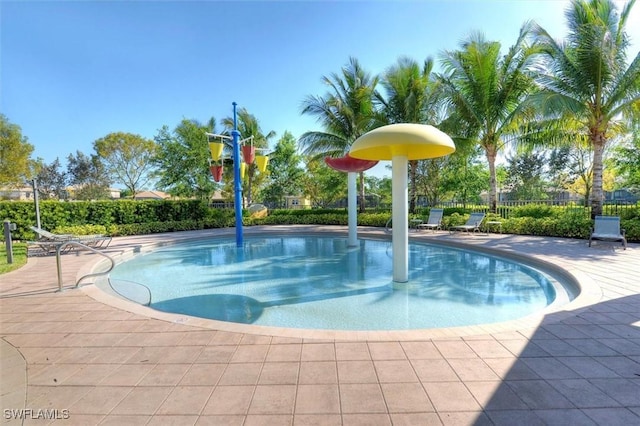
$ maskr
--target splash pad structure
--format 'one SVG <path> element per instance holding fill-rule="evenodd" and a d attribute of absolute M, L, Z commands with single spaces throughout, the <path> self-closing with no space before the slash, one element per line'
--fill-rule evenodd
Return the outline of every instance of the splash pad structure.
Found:
<path fill-rule="evenodd" d="M 403 283 L 408 281 L 408 161 L 442 157 L 455 152 L 455 146 L 451 138 L 443 132 L 433 126 L 427 125 L 407 123 L 401 123 L 379 127 L 367 133 L 356 140 L 350 150 L 349 155 L 354 158 L 373 161 L 392 160 L 392 220 L 394 225 L 392 229 L 393 281 Z"/>
<path fill-rule="evenodd" d="M 242 140 L 239 140 L 240 134 L 237 127 L 237 103 L 233 101 L 233 129 L 231 132 L 231 136 L 208 133 L 206 133 L 207 137 L 219 138 L 221 142 L 209 142 L 209 147 L 211 156 L 210 165 L 210 170 L 214 180 L 220 183 L 223 173 L 223 159 L 222 155 L 224 148 L 223 140 L 231 140 L 232 144 L 232 154 L 234 178 L 234 202 L 236 226 L 236 247 L 243 247 L 242 198 L 242 180 L 244 177 L 246 166 L 251 164 L 255 161 L 260 171 L 265 173 L 269 158 L 265 155 L 256 155 L 256 149 L 253 143 L 254 135 L 250 136 Z M 211 165 L 211 159 L 216 163 L 220 160 L 221 164 Z M 245 161 L 241 161 L 240 151 Z"/>

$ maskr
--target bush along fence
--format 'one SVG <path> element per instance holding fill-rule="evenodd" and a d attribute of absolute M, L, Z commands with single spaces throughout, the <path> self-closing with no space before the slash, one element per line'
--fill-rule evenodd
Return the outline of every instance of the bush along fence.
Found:
<path fill-rule="evenodd" d="M 44 229 L 58 233 L 69 233 L 81 235 L 96 234 L 105 234 L 113 236 L 138 235 L 165 232 L 230 227 L 235 226 L 234 210 L 210 208 L 204 202 L 196 200 L 175 200 L 153 201 L 121 200 L 98 202 L 68 202 L 46 201 L 40 203 L 41 225 Z M 486 221 L 501 221 L 502 232 L 513 234 L 575 238 L 589 238 L 593 225 L 589 209 L 578 206 L 555 206 L 547 204 L 526 204 L 502 209 L 499 214 L 487 213 Z M 243 220 L 244 225 L 280 225 L 313 224 L 346 226 L 348 222 L 347 208 L 339 209 L 272 210 L 266 218 L 251 218 L 246 211 Z M 0 220 L 7 219 L 17 224 L 17 229 L 12 235 L 15 240 L 31 240 L 36 237 L 29 227 L 35 225 L 35 212 L 33 202 L 0 202 Z M 604 214 L 619 215 L 629 242 L 640 242 L 640 206 L 627 206 L 616 211 L 609 210 L 610 206 L 605 206 Z M 444 228 L 463 224 L 471 212 L 488 212 L 488 207 L 479 205 L 464 207 L 444 207 Z M 384 227 L 392 215 L 389 209 L 373 210 L 358 214 L 358 224 L 362 226 Z M 430 208 L 424 208 L 411 215 L 410 219 L 427 219 Z"/>

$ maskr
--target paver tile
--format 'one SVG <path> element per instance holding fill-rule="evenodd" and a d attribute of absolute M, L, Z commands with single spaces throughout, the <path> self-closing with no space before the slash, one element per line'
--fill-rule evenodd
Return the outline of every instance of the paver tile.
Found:
<path fill-rule="evenodd" d="M 308 385 L 302 384 L 298 386 L 296 398 L 295 411 L 296 416 L 299 414 L 323 414 L 340 413 L 340 403 L 339 390 L 337 385 L 320 384 Z M 319 420 L 315 418 L 306 418 L 306 421 Z"/>
<path fill-rule="evenodd" d="M 339 384 L 341 407 L 343 413 L 385 413 L 387 410 L 381 389 L 379 384 Z"/>
<path fill-rule="evenodd" d="M 256 414 L 287 414 L 292 415 L 294 410 L 294 404 L 296 396 L 296 386 L 292 385 L 257 385 L 249 410 L 249 415 Z"/>
<path fill-rule="evenodd" d="M 412 412 L 416 413 L 425 412 L 431 412 L 435 410 L 431 402 L 427 396 L 422 386 L 418 383 L 381 383 L 383 393 L 388 409 L 390 413 L 403 413 Z"/>

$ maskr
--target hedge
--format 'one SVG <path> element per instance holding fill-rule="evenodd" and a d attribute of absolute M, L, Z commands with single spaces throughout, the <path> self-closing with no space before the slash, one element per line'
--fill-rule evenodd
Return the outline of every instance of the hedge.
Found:
<path fill-rule="evenodd" d="M 131 235 L 128 230 L 131 226 L 120 229 L 123 225 L 129 225 L 191 221 L 192 222 L 202 222 L 203 226 L 207 226 L 207 221 L 212 220 L 215 225 L 218 216 L 224 213 L 210 210 L 205 203 L 199 200 L 183 200 L 175 201 L 163 200 L 159 201 L 153 200 L 120 200 L 116 201 L 98 201 L 94 202 L 82 201 L 73 202 L 43 201 L 39 203 L 41 228 L 56 232 L 73 229 L 78 234 L 83 235 L 101 233 L 112 235 Z M 35 233 L 28 228 L 36 224 L 34 202 L 6 201 L 0 201 L 0 219 L 16 223 L 17 229 L 12 234 L 15 240 L 29 240 L 35 238 Z M 152 225 L 151 229 L 160 229 L 169 225 Z M 182 224 L 193 230 L 193 223 Z M 223 220 L 224 226 L 228 226 L 228 222 Z"/>
<path fill-rule="evenodd" d="M 40 207 L 42 228 L 58 233 L 69 233 L 81 235 L 102 234 L 115 236 L 138 235 L 165 232 L 230 227 L 235 226 L 235 211 L 210 208 L 203 202 L 196 200 L 162 201 L 145 201 L 122 200 L 94 202 L 70 202 L 42 201 Z M 543 206 L 514 207 L 508 220 L 494 214 L 487 214 L 486 220 L 501 221 L 503 233 L 588 239 L 593 223 L 582 208 L 572 209 Z M 348 209 L 300 209 L 296 210 L 272 210 L 267 217 L 258 219 L 249 217 L 248 212 L 243 212 L 243 224 L 247 226 L 258 225 L 290 225 L 309 224 L 346 226 L 348 222 Z M 21 202 L 1 201 L 0 206 L 0 220 L 7 219 L 17 224 L 17 230 L 11 234 L 15 240 L 30 240 L 36 237 L 29 227 L 36 223 L 33 202 Z M 624 209 L 620 214 L 622 227 L 626 230 L 628 242 L 640 242 L 640 207 Z M 391 212 L 375 210 L 358 214 L 358 224 L 362 226 L 384 227 L 391 216 Z M 470 213 L 460 208 L 446 208 L 443 220 L 445 227 L 464 224 Z M 410 219 L 427 219 L 430 209 L 421 209 L 418 214 L 410 215 Z"/>

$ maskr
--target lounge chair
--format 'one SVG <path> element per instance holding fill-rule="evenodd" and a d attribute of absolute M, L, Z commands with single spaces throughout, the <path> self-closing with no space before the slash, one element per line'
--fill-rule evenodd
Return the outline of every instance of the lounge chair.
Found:
<path fill-rule="evenodd" d="M 595 221 L 593 230 L 590 236 L 588 244 L 590 248 L 593 240 L 611 241 L 612 242 L 621 241 L 624 249 L 626 250 L 627 243 L 625 235 L 625 230 L 620 228 L 620 217 L 616 216 L 595 216 Z"/>
<path fill-rule="evenodd" d="M 87 235 L 55 234 L 37 227 L 31 225 L 30 229 L 34 231 L 38 235 L 38 239 L 31 243 L 38 246 L 44 251 L 50 253 L 56 251 L 59 246 L 67 242 L 77 242 L 96 249 L 106 249 L 110 244 L 112 240 L 112 237 L 101 235 Z M 65 252 L 72 250 L 75 246 L 69 245 L 62 251 Z"/>
<path fill-rule="evenodd" d="M 417 229 L 431 229 L 434 231 L 442 228 L 443 209 L 431 208 L 428 219 L 426 223 L 422 223 L 417 225 Z"/>
<path fill-rule="evenodd" d="M 480 232 L 480 227 L 485 216 L 485 213 L 471 213 L 470 217 L 464 225 L 454 226 L 449 228 L 450 232 L 456 231 L 475 232 Z"/>

